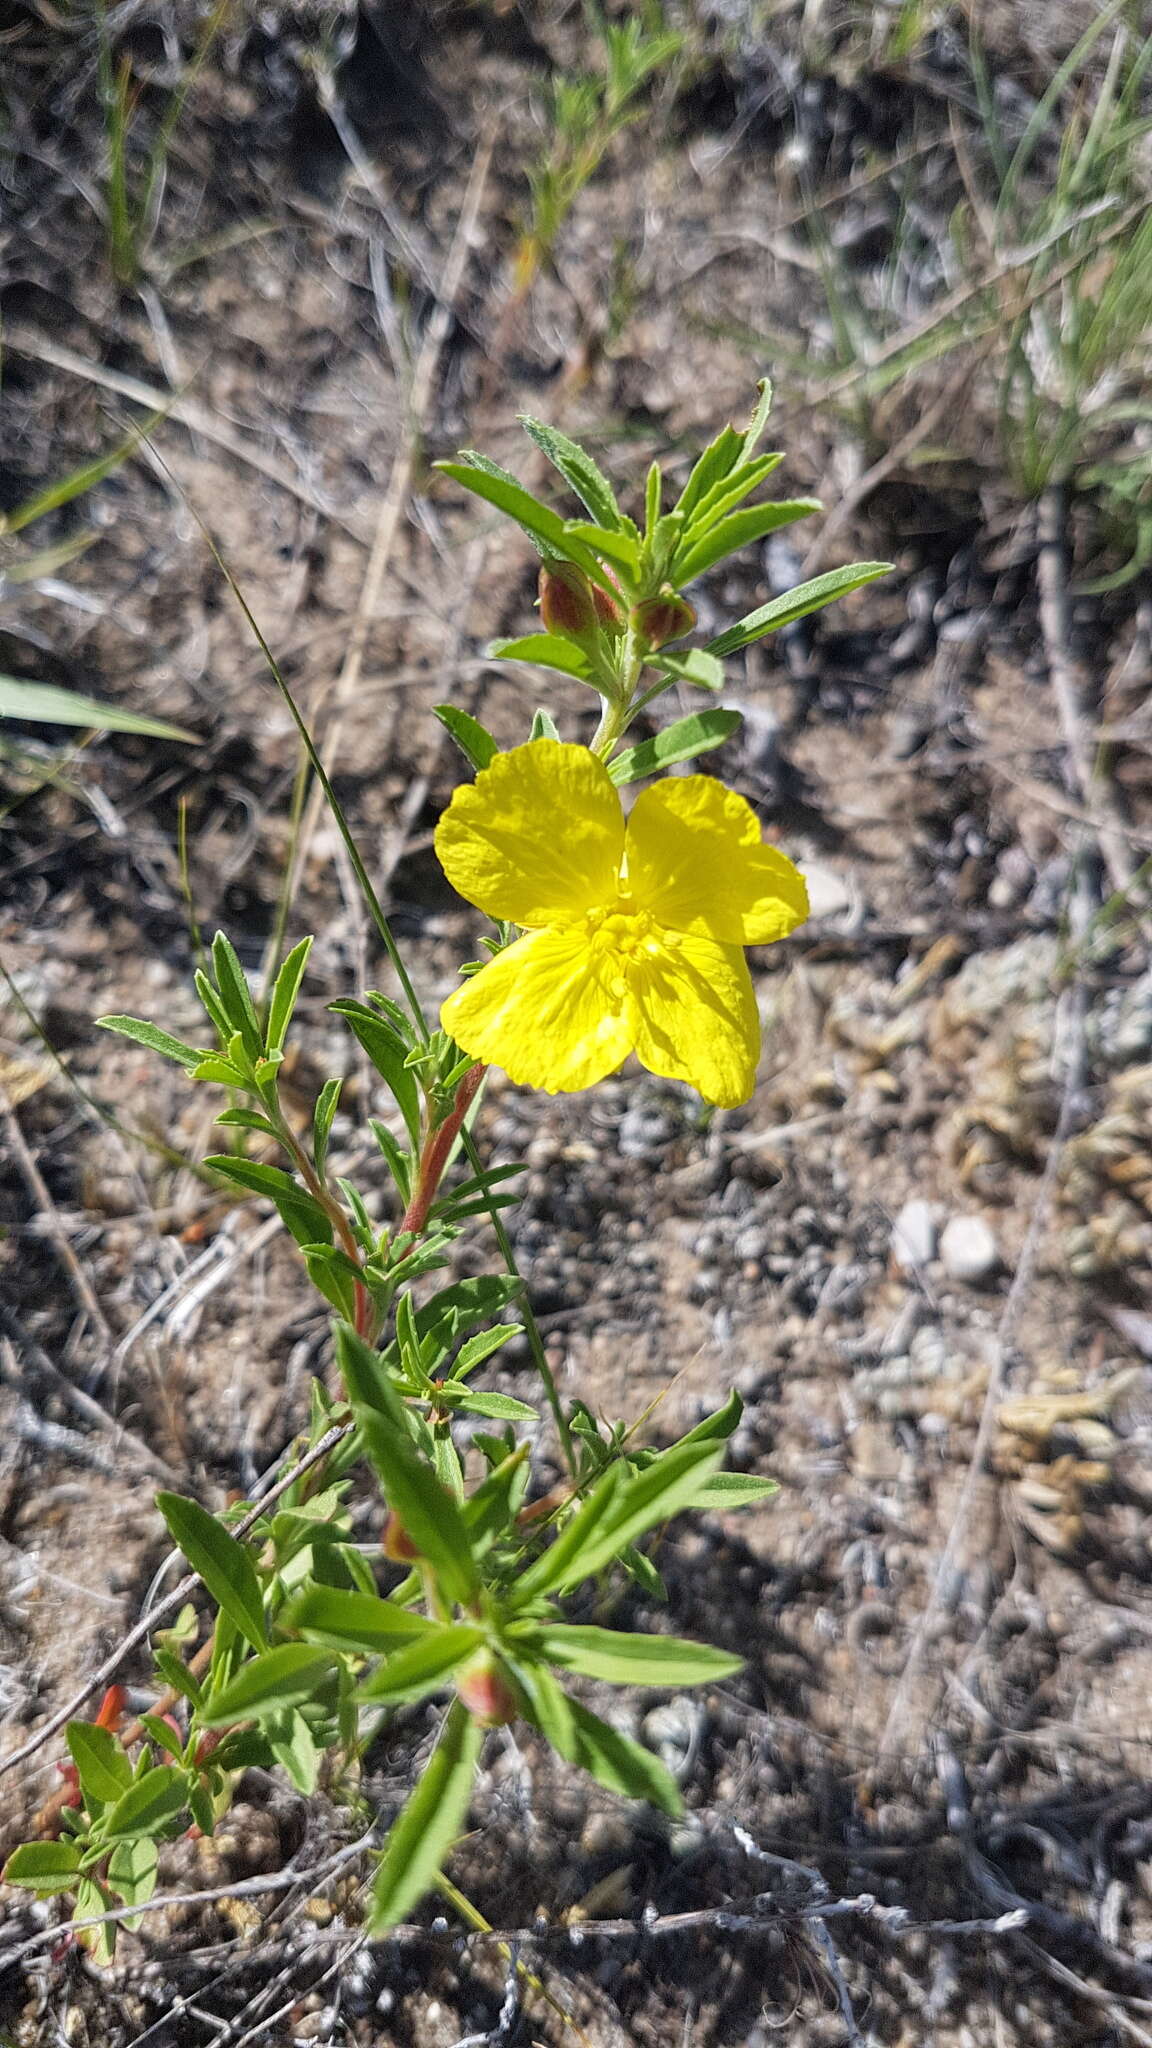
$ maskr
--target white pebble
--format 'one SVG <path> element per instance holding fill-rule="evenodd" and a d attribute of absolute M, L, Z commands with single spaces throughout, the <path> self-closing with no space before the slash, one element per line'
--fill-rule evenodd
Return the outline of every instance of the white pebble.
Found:
<path fill-rule="evenodd" d="M 954 1280 L 973 1285 L 983 1283 L 999 1270 L 1001 1263 L 1000 1251 L 994 1233 L 982 1218 L 974 1216 L 953 1216 L 944 1228 L 940 1242 L 940 1255 L 947 1274 Z"/>
<path fill-rule="evenodd" d="M 938 1224 L 938 1210 L 926 1200 L 915 1198 L 904 1203 L 894 1222 L 891 1235 L 891 1255 L 896 1266 L 903 1271 L 919 1269 L 929 1265 L 936 1255 Z"/>

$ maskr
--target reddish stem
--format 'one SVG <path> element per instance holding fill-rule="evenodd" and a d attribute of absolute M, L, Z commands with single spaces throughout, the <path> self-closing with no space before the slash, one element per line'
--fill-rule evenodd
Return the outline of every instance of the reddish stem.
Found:
<path fill-rule="evenodd" d="M 457 1137 L 486 1072 L 485 1063 L 477 1062 L 463 1076 L 458 1086 L 453 1107 L 439 1125 L 427 1135 L 420 1159 L 415 1189 L 399 1226 L 399 1234 L 420 1235 L 426 1227 L 429 1213 Z"/>

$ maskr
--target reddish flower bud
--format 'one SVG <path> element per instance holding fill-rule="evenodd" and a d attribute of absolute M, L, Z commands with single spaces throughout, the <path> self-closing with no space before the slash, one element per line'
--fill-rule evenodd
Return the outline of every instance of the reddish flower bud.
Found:
<path fill-rule="evenodd" d="M 411 1564 L 420 1559 L 421 1555 L 395 1511 L 389 1511 L 383 1534 L 382 1547 L 385 1556 L 393 1562 Z"/>
<path fill-rule="evenodd" d="M 597 612 L 593 587 L 584 572 L 571 563 L 553 559 L 542 564 L 539 580 L 540 614 L 546 630 L 577 640 L 588 638 L 596 630 Z"/>
<path fill-rule="evenodd" d="M 614 636 L 622 634 L 625 624 L 624 615 L 620 605 L 604 590 L 598 584 L 591 584 L 591 594 L 597 621 L 601 628 Z"/>
<path fill-rule="evenodd" d="M 518 1692 L 510 1676 L 489 1651 L 482 1651 L 457 1675 L 456 1684 L 457 1695 L 471 1716 L 479 1725 L 487 1727 L 508 1724 L 519 1716 L 521 1710 Z"/>
<path fill-rule="evenodd" d="M 659 594 L 644 601 L 632 611 L 631 622 L 635 631 L 642 636 L 654 650 L 687 634 L 696 625 L 696 614 L 692 606 L 668 585 Z"/>

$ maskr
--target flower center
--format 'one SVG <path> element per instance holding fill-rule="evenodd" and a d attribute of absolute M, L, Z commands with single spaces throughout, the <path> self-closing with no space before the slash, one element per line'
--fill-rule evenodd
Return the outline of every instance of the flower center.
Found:
<path fill-rule="evenodd" d="M 619 892 L 615 900 L 586 912 L 585 923 L 590 953 L 615 998 L 624 996 L 628 971 L 640 965 L 645 956 L 655 956 L 660 950 L 665 937 L 648 911 L 638 908 L 630 894 Z"/>

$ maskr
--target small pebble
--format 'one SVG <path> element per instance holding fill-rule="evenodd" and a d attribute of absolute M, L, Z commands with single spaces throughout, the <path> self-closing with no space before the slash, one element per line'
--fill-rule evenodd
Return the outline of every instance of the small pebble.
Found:
<path fill-rule="evenodd" d="M 938 1232 L 938 1212 L 932 1203 L 915 1197 L 904 1204 L 894 1222 L 891 1234 L 891 1253 L 894 1264 L 902 1271 L 918 1270 L 930 1264 L 936 1255 Z"/>
<path fill-rule="evenodd" d="M 994 1233 L 982 1218 L 974 1216 L 953 1216 L 946 1225 L 940 1238 L 940 1256 L 949 1278 L 971 1285 L 978 1285 L 988 1280 L 1001 1268 L 1001 1256 Z"/>

